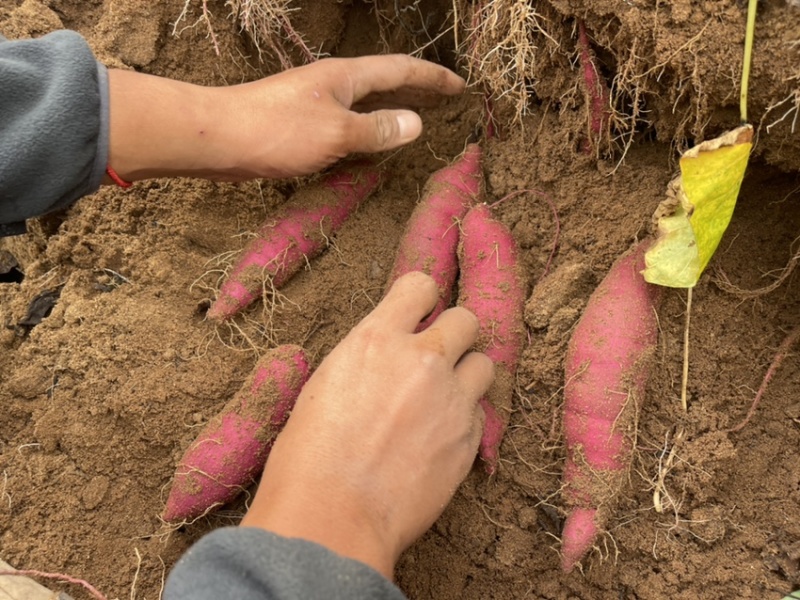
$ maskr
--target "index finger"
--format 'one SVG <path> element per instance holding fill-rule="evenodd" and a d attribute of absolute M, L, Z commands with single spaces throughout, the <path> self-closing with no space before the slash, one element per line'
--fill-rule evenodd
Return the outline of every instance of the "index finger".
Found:
<path fill-rule="evenodd" d="M 421 272 L 410 272 L 397 279 L 381 301 L 364 321 L 375 319 L 390 324 L 403 331 L 412 333 L 423 318 L 433 310 L 438 299 L 438 286 L 431 277 Z"/>
<path fill-rule="evenodd" d="M 411 88 L 446 95 L 454 95 L 464 91 L 466 83 L 463 78 L 446 68 L 431 62 L 400 54 L 360 57 L 349 61 L 350 78 L 353 86 L 353 101 L 357 102 L 372 93 L 393 91 L 402 88 Z"/>

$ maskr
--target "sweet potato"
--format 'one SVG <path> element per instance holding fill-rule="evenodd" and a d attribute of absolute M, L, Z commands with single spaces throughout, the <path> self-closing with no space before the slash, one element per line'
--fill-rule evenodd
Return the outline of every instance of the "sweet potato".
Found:
<path fill-rule="evenodd" d="M 588 139 L 584 141 L 583 150 L 588 153 L 593 152 L 597 146 L 604 142 L 604 136 L 608 136 L 608 129 L 611 115 L 610 102 L 610 91 L 606 82 L 602 77 L 597 66 L 597 59 L 591 47 L 583 19 L 578 19 L 578 35 L 579 61 L 583 77 L 583 84 L 589 112 L 588 123 Z"/>
<path fill-rule="evenodd" d="M 481 191 L 481 148 L 476 144 L 470 144 L 462 155 L 452 164 L 433 173 L 425 184 L 420 201 L 412 213 L 400 242 L 393 268 L 387 283 L 387 291 L 400 276 L 412 271 L 421 271 L 431 276 L 439 286 L 439 301 L 430 315 L 419 324 L 417 331 L 425 329 L 439 314 L 449 306 L 458 270 L 457 251 L 459 237 L 458 222 L 463 218 L 470 206 L 475 203 Z"/>
<path fill-rule="evenodd" d="M 570 339 L 566 356 L 563 424 L 567 455 L 563 475 L 563 495 L 568 512 L 562 535 L 562 569 L 569 573 L 591 547 L 607 521 L 630 466 L 635 439 L 638 410 L 642 403 L 658 333 L 656 310 L 661 296 L 661 288 L 645 282 L 641 272 L 644 268 L 644 254 L 649 243 L 640 243 L 636 248 L 619 258 L 593 293 Z"/>
<path fill-rule="evenodd" d="M 231 500 L 262 471 L 273 442 L 288 418 L 295 401 L 308 377 L 309 369 L 303 350 L 299 346 L 285 345 L 269 351 L 259 360 L 243 386 L 215 417 L 204 428 L 179 461 L 162 518 L 168 522 L 184 521 L 202 515 Z"/>
<path fill-rule="evenodd" d="M 470 209 L 462 223 L 462 234 L 459 250 L 460 279 L 459 284 L 459 304 L 471 310 L 479 319 L 480 331 L 476 349 L 486 353 L 495 363 L 495 380 L 487 393 L 479 402 L 487 415 L 479 451 L 480 456 L 486 463 L 486 469 L 491 475 L 495 472 L 499 456 L 499 448 L 511 414 L 516 371 L 525 338 L 523 315 L 526 286 L 519 264 L 519 251 L 510 231 L 504 224 L 493 218 L 487 205 L 481 204 Z"/>
<path fill-rule="evenodd" d="M 363 200 L 376 189 L 380 181 L 380 172 L 373 166 L 363 163 L 345 165 L 319 182 L 300 189 L 258 232 L 258 236 L 249 243 L 222 286 L 218 297 L 208 310 L 207 316 L 213 320 L 226 320 L 244 308 L 261 294 L 265 281 L 271 280 L 271 287 L 278 289 L 312 258 L 321 253 L 326 246 L 331 235 L 337 231 Z"/>

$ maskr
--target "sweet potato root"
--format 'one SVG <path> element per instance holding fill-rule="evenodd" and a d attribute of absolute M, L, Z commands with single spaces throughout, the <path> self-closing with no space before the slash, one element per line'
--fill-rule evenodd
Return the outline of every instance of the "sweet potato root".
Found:
<path fill-rule="evenodd" d="M 213 320 L 224 320 L 231 317 L 261 295 L 266 281 L 270 280 L 271 287 L 278 289 L 311 259 L 323 251 L 333 233 L 337 231 L 363 200 L 379 186 L 380 174 L 375 167 L 361 163 L 344 166 L 323 178 L 320 182 L 300 189 L 260 230 L 257 237 L 247 246 L 222 286 L 218 297 L 208 310 L 207 316 Z"/>
<path fill-rule="evenodd" d="M 571 337 L 566 358 L 563 426 L 567 452 L 563 493 L 568 512 L 562 539 L 562 569 L 570 572 L 591 547 L 604 526 L 630 466 L 635 439 L 638 410 L 642 403 L 658 333 L 656 310 L 661 294 L 661 287 L 646 283 L 641 273 L 647 244 L 641 242 L 635 249 L 619 258 L 592 294 L 582 316 Z"/>
<path fill-rule="evenodd" d="M 299 346 L 285 345 L 269 351 L 261 358 L 241 389 L 204 428 L 179 461 L 162 518 L 168 522 L 185 521 L 207 513 L 216 507 L 230 501 L 260 473 L 275 439 L 288 418 L 295 401 L 307 379 L 309 368 L 303 351 Z"/>
<path fill-rule="evenodd" d="M 477 199 L 481 191 L 482 176 L 481 169 L 481 148 L 476 144 L 470 144 L 462 156 L 452 164 L 437 171 L 430 176 L 423 190 L 421 199 L 411 215 L 400 243 L 386 289 L 388 290 L 399 277 L 411 271 L 421 271 L 431 276 L 439 286 L 439 300 L 432 313 L 421 322 L 417 330 L 422 331 L 444 310 L 449 306 L 458 270 L 457 250 L 459 238 L 458 223 Z"/>
<path fill-rule="evenodd" d="M 588 138 L 584 141 L 583 150 L 588 153 L 592 152 L 606 141 L 609 133 L 608 129 L 611 115 L 610 102 L 610 91 L 606 82 L 602 77 L 597 66 L 597 59 L 591 47 L 584 23 L 582 19 L 578 21 L 578 40 L 579 60 L 584 90 L 588 106 Z"/>
<path fill-rule="evenodd" d="M 499 456 L 499 447 L 510 418 L 517 366 L 522 352 L 525 336 L 523 312 L 526 284 L 519 267 L 519 251 L 509 229 L 501 222 L 493 218 L 487 205 L 481 204 L 470 209 L 462 223 L 462 235 L 459 250 L 460 279 L 459 284 L 459 304 L 471 310 L 480 321 L 480 332 L 476 347 L 487 354 L 495 363 L 496 375 L 493 385 L 480 402 L 486 414 L 486 419 L 479 452 L 490 475 L 495 472 Z"/>

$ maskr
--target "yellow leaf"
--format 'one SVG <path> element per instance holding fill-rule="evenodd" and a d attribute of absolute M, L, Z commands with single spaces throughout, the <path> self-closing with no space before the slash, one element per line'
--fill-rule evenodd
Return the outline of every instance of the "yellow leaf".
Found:
<path fill-rule="evenodd" d="M 747 165 L 752 144 L 753 128 L 749 125 L 745 125 L 690 149 L 680 159 L 680 175 L 670 182 L 666 200 L 662 202 L 656 214 L 658 225 L 657 240 L 645 256 L 646 268 L 643 273 L 648 282 L 664 286 L 683 288 L 694 286 L 713 255 L 730 221 Z"/>

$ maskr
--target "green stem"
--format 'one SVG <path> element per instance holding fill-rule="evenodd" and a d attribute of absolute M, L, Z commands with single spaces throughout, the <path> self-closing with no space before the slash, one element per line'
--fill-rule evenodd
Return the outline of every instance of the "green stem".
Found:
<path fill-rule="evenodd" d="M 757 0 L 748 0 L 748 6 L 746 32 L 741 83 L 740 110 L 742 124 L 747 122 L 747 105 L 748 87 L 753 46 L 757 5 Z"/>

